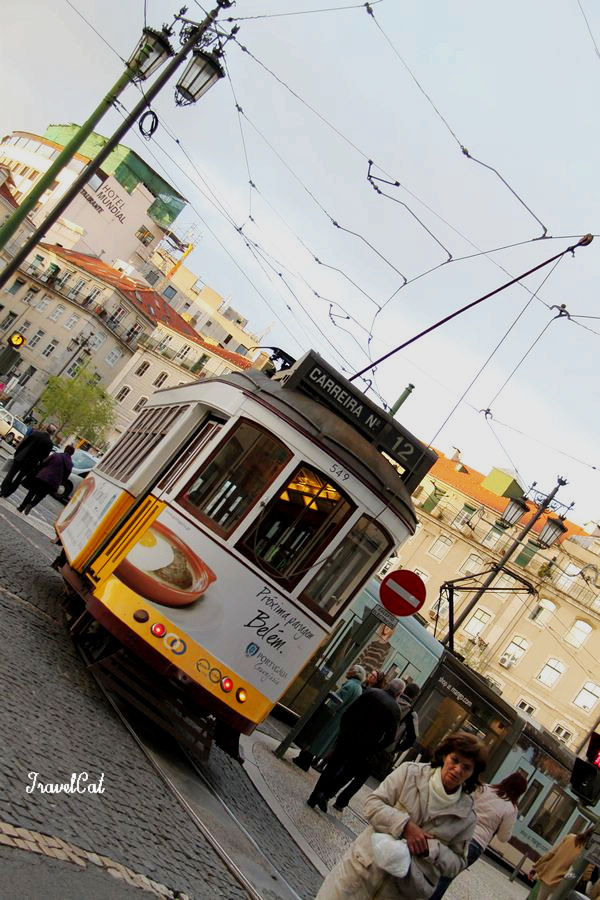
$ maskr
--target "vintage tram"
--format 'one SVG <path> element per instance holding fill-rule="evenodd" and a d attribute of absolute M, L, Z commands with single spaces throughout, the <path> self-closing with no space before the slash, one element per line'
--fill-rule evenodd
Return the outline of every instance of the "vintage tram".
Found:
<path fill-rule="evenodd" d="M 184 718 L 195 712 L 212 716 L 233 734 L 250 733 L 265 717 L 334 626 L 352 599 L 392 551 L 415 531 L 416 519 L 409 495 L 437 458 L 433 453 L 313 352 L 273 377 L 251 370 L 158 391 L 82 484 L 57 520 L 56 529 L 63 551 L 60 568 L 73 594 L 86 606 L 73 624 L 73 632 L 110 640 L 105 657 L 124 655 L 147 668 L 158 695 L 169 685 L 178 693 L 176 706 Z"/>

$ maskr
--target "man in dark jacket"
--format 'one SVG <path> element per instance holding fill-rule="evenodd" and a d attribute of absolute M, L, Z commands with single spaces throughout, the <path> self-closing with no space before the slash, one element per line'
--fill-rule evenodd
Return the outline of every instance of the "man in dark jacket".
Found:
<path fill-rule="evenodd" d="M 327 812 L 327 801 L 332 797 L 350 780 L 361 771 L 366 761 L 372 754 L 393 742 L 401 717 L 401 711 L 396 700 L 404 688 L 404 682 L 395 678 L 385 690 L 375 688 L 365 691 L 347 710 L 341 718 L 339 735 L 328 763 L 307 802 L 312 807 L 318 806 L 323 812 Z"/>
<path fill-rule="evenodd" d="M 34 430 L 20 443 L 15 451 L 13 460 L 0 487 L 0 497 L 7 497 L 14 493 L 23 480 L 31 475 L 35 475 L 42 461 L 48 457 L 53 447 L 52 438 L 57 429 L 55 425 L 49 425 L 39 430 Z"/>

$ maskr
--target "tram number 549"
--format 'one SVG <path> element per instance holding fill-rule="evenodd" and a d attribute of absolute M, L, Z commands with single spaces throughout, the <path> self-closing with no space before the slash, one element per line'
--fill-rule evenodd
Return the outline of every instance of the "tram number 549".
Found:
<path fill-rule="evenodd" d="M 338 464 L 334 463 L 329 469 L 330 473 L 334 474 L 337 478 L 343 481 L 347 481 L 350 477 L 350 473 Z"/>

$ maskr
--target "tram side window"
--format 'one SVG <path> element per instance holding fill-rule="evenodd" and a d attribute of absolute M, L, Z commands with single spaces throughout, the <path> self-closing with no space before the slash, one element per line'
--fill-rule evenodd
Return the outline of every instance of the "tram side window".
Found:
<path fill-rule="evenodd" d="M 283 443 L 255 424 L 242 420 L 227 436 L 212 455 L 177 497 L 177 501 L 191 513 L 221 535 L 226 536 L 231 533 L 290 459 L 293 454 Z"/>
<path fill-rule="evenodd" d="M 386 531 L 368 516 L 362 515 L 341 543 L 325 562 L 319 571 L 302 592 L 301 599 L 326 619 L 331 622 L 351 598 L 358 586 L 374 572 L 389 553 L 392 546 L 392 540 Z"/>
<path fill-rule="evenodd" d="M 523 816 L 527 815 L 543 789 L 543 783 L 537 780 L 533 780 L 529 784 L 525 792 L 522 796 L 518 803 L 519 813 Z"/>
<path fill-rule="evenodd" d="M 327 481 L 326 477 L 307 465 L 302 465 L 294 473 L 289 481 L 269 504 L 237 545 L 241 553 L 254 562 L 265 572 L 289 589 L 299 582 L 326 547 L 334 538 L 355 507 L 338 488 Z"/>
<path fill-rule="evenodd" d="M 559 788 L 554 786 L 545 798 L 541 807 L 535 814 L 528 827 L 552 845 L 576 809 L 576 801 Z"/>

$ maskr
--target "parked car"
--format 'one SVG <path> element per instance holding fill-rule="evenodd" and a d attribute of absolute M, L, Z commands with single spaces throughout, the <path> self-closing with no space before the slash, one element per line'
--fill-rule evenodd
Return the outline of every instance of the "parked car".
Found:
<path fill-rule="evenodd" d="M 86 451 L 77 448 L 72 457 L 72 461 L 73 465 L 71 473 L 65 485 L 61 485 L 55 495 L 55 498 L 66 504 L 70 498 L 73 492 L 99 461 L 99 459 Z"/>
<path fill-rule="evenodd" d="M 3 407 L 0 407 L 0 437 L 9 444 L 16 446 L 25 437 L 29 430 L 27 425 Z"/>

